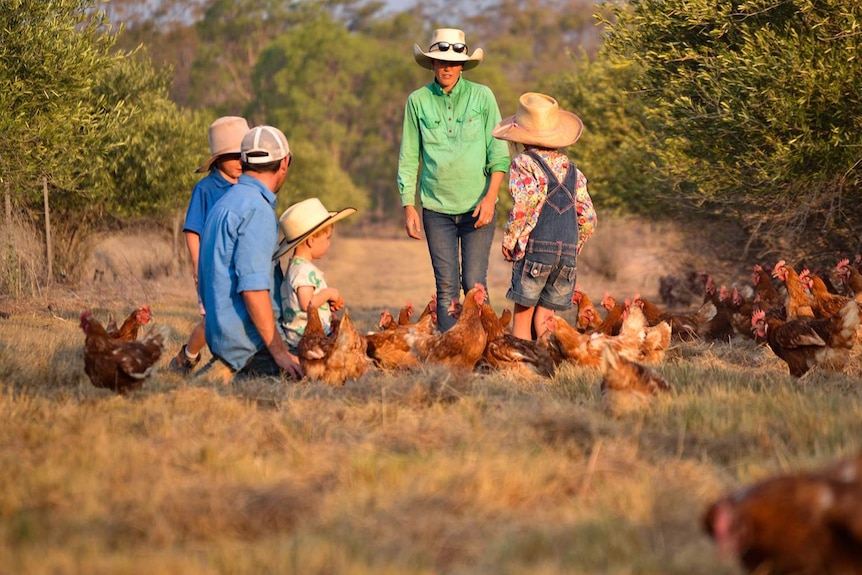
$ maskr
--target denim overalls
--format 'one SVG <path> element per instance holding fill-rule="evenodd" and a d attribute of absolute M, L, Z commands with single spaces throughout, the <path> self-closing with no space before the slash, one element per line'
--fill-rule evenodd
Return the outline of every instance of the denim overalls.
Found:
<path fill-rule="evenodd" d="M 572 308 L 572 296 L 575 287 L 578 233 L 578 219 L 576 205 L 577 170 L 574 163 L 570 162 L 564 182 L 560 183 L 550 168 L 540 156 L 532 150 L 525 150 L 542 168 L 548 179 L 548 192 L 540 212 L 535 228 L 531 231 L 526 247 L 524 257 L 516 263 L 513 269 L 512 285 L 506 298 L 526 307 L 538 305 L 557 312 Z"/>

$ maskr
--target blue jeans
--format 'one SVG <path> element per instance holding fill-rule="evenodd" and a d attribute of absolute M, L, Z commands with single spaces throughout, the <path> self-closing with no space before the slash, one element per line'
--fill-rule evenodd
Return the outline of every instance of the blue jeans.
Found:
<path fill-rule="evenodd" d="M 447 310 L 453 299 L 460 299 L 461 289 L 466 294 L 477 282 L 487 287 L 487 275 L 490 251 L 493 241 L 495 228 L 492 224 L 475 229 L 476 218 L 472 216 L 472 212 L 456 215 L 444 214 L 423 209 L 422 218 L 436 283 L 438 326 L 442 332 L 453 326 L 456 319 L 448 315 Z"/>

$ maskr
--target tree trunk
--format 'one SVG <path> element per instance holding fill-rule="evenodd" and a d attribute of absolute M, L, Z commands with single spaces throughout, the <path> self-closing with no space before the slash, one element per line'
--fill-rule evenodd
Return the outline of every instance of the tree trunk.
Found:
<path fill-rule="evenodd" d="M 5 181 L 4 192 L 5 214 L 8 235 L 9 234 L 11 237 L 12 213 L 11 200 L 10 187 L 10 183 Z"/>
<path fill-rule="evenodd" d="M 45 228 L 46 250 L 47 270 L 46 289 L 51 285 L 53 277 L 53 250 L 51 234 L 49 197 L 48 192 L 48 181 L 47 176 L 43 176 L 43 194 L 45 217 Z"/>

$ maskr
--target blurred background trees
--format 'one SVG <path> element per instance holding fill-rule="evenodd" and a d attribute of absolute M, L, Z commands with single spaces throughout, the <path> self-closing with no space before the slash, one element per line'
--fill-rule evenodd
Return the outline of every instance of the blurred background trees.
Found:
<path fill-rule="evenodd" d="M 333 206 L 353 205 L 362 211 L 356 221 L 379 227 L 400 225 L 401 212 L 394 183 L 404 103 L 409 92 L 432 80 L 432 74 L 413 63 L 412 44 L 424 44 L 436 26 L 464 28 L 471 48 L 485 48 L 485 62 L 468 76 L 493 88 L 504 116 L 514 113 L 523 91 L 546 91 L 583 118 L 587 130 L 570 153 L 587 176 L 599 213 L 633 213 L 656 219 L 675 217 L 735 226 L 748 234 L 742 260 L 780 251 L 786 257 L 860 251 L 859 168 L 862 150 L 859 64 L 862 6 L 854 0 L 799 0 L 714 3 L 706 0 L 629 0 L 596 5 L 586 0 L 485 0 L 470 8 L 460 1 L 432 0 L 417 4 L 363 0 L 109 0 L 73 0 L 0 2 L 0 103 L 0 174 L 8 222 L 19 221 L 43 230 L 46 183 L 58 241 L 74 246 L 91 232 L 151 221 L 175 232 L 197 175 L 192 171 L 207 155 L 206 126 L 219 115 L 234 114 L 284 129 L 296 156 L 278 208 L 314 194 Z M 74 249 L 54 254 L 55 275 L 74 267 Z M 6 249 L 4 266 L 14 268 L 14 254 Z"/>

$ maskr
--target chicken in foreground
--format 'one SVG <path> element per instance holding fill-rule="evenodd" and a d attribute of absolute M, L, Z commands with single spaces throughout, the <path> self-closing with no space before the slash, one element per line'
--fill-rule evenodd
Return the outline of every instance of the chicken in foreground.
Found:
<path fill-rule="evenodd" d="M 671 335 L 671 328 L 666 321 L 652 328 L 648 326 L 642 308 L 629 302 L 621 305 L 621 322 L 618 335 L 612 336 L 599 331 L 588 333 L 581 333 L 561 316 L 557 315 L 549 317 L 546 326 L 549 332 L 539 339 L 550 348 L 552 356 L 559 354 L 562 358 L 574 364 L 587 367 L 600 367 L 602 350 L 608 344 L 621 356 L 633 361 L 657 363 L 663 360 Z"/>
<path fill-rule="evenodd" d="M 105 328 L 109 336 L 120 341 L 134 341 L 138 339 L 140 328 L 149 323 L 153 315 L 149 306 L 145 304 L 143 304 L 126 317 L 122 324 L 118 327 L 112 316 L 109 318 L 109 322 Z"/>
<path fill-rule="evenodd" d="M 670 389 L 670 384 L 652 368 L 624 358 L 612 345 L 605 345 L 602 350 L 600 367 L 602 372 L 601 389 L 603 407 L 608 415 L 615 417 L 621 417 L 631 413 L 641 411 L 648 408 L 652 399 L 660 393 Z"/>
<path fill-rule="evenodd" d="M 702 518 L 703 528 L 714 541 L 720 553 L 737 558 L 748 572 L 775 575 L 862 575 L 862 452 L 857 457 L 841 461 L 820 470 L 774 477 L 725 495 L 710 505 Z"/>
<path fill-rule="evenodd" d="M 767 317 L 763 309 L 753 312 L 751 322 L 756 336 L 766 341 L 773 352 L 787 364 L 791 375 L 799 378 L 812 368 L 818 367 L 830 371 L 842 371 L 849 360 L 849 354 L 856 340 L 856 331 L 860 324 L 859 308 L 855 301 L 849 300 L 835 317 L 818 319 L 812 318 L 801 318 L 785 322 L 773 317 Z"/>
<path fill-rule="evenodd" d="M 411 331 L 407 333 L 406 340 L 412 351 L 419 361 L 448 366 L 450 369 L 472 371 L 484 353 L 487 337 L 481 318 L 482 312 L 482 305 L 486 299 L 487 293 L 483 285 L 478 283 L 465 294 L 456 323 L 445 332 L 428 336 L 421 336 Z"/>
<path fill-rule="evenodd" d="M 505 327 L 504 320 L 508 323 L 508 310 L 504 310 L 501 318 L 497 316 L 490 304 L 486 301 L 482 305 L 481 321 L 487 336 L 486 346 L 478 367 L 496 370 L 513 372 L 529 376 L 537 375 L 551 378 L 556 370 L 556 366 L 547 347 L 535 340 L 524 340 L 504 331 Z"/>
<path fill-rule="evenodd" d="M 325 334 L 318 309 L 309 304 L 308 311 L 308 322 L 304 333 L 297 347 L 298 355 L 305 377 L 313 381 L 321 381 L 327 385 L 342 386 L 346 381 L 359 379 L 370 367 L 371 361 L 366 354 L 366 338 L 356 330 L 346 309 L 338 322 L 329 335 Z"/>
<path fill-rule="evenodd" d="M 94 386 L 111 390 L 123 394 L 139 389 L 150 375 L 165 348 L 166 341 L 166 326 L 159 326 L 152 330 L 140 340 L 132 341 L 123 341 L 112 338 L 90 310 L 85 310 L 80 317 L 80 326 L 86 335 L 83 352 L 85 372 Z"/>
<path fill-rule="evenodd" d="M 436 318 L 436 297 L 434 295 L 416 322 L 412 324 L 398 325 L 393 321 L 393 325 L 366 335 L 367 347 L 366 353 L 376 366 L 385 370 L 418 368 L 419 364 L 418 358 L 414 355 L 406 338 L 409 333 L 414 337 L 427 337 L 438 333 Z"/>
<path fill-rule="evenodd" d="M 684 313 L 672 313 L 662 309 L 651 301 L 639 295 L 635 295 L 634 301 L 640 303 L 649 326 L 655 326 L 663 322 L 669 323 L 673 339 L 681 341 L 694 341 L 702 338 L 707 334 L 710 324 L 717 312 L 716 306 L 710 301 L 704 302 L 696 312 L 688 314 Z"/>

